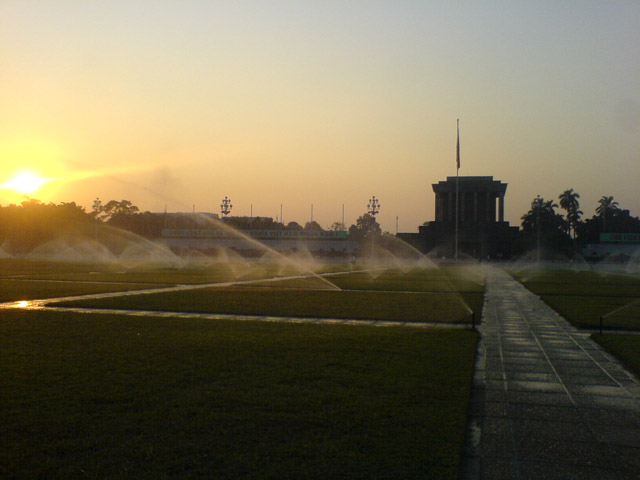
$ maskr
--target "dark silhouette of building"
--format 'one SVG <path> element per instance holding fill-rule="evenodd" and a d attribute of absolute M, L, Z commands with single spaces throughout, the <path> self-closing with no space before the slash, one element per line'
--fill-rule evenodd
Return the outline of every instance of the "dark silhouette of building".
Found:
<path fill-rule="evenodd" d="M 517 239 L 519 228 L 510 226 L 504 219 L 504 200 L 507 184 L 494 179 L 490 176 L 462 176 L 457 178 L 458 199 L 456 203 L 456 177 L 451 177 L 432 185 L 435 196 L 435 220 L 420 226 L 418 234 L 399 234 L 398 236 L 426 253 L 432 253 L 438 256 L 453 257 L 455 253 L 456 205 L 458 209 L 458 249 L 460 257 L 489 258 L 507 258 L 511 256 Z"/>

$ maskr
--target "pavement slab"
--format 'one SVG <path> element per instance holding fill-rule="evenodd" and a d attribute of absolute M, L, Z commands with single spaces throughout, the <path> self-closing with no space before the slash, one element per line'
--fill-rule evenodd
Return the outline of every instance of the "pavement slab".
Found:
<path fill-rule="evenodd" d="M 493 479 L 580 479 L 617 480 L 640 479 L 640 382 L 615 359 L 589 338 L 590 332 L 579 331 L 503 270 L 497 267 L 490 267 L 488 273 L 471 399 L 468 442 L 465 448 L 461 478 L 467 480 Z"/>

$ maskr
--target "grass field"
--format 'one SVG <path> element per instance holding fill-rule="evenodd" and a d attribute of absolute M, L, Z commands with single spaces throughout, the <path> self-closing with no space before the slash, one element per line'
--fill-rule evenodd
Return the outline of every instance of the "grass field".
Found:
<path fill-rule="evenodd" d="M 0 302 L 27 300 L 99 293 L 164 287 L 178 285 L 192 285 L 227 282 L 238 280 L 256 280 L 273 277 L 277 275 L 300 275 L 301 271 L 290 266 L 280 266 L 272 264 L 216 264 L 175 268 L 143 266 L 136 268 L 126 269 L 114 264 L 29 261 L 21 259 L 0 259 Z M 309 288 L 326 288 L 328 284 L 315 276 L 307 281 Z M 336 266 L 329 269 L 336 270 Z"/>
<path fill-rule="evenodd" d="M 457 294 L 469 307 L 473 311 L 480 313 L 482 308 L 486 272 L 482 266 L 469 267 L 463 266 L 456 267 L 448 266 L 437 268 L 414 268 L 407 271 L 396 269 L 385 271 L 376 276 L 372 276 L 369 272 L 355 272 L 348 275 L 329 277 L 336 285 L 343 289 L 348 290 L 422 292 L 445 294 Z"/>
<path fill-rule="evenodd" d="M 640 278 L 617 274 L 603 274 L 591 271 L 553 270 L 539 270 L 528 269 L 509 272 L 530 290 L 540 296 L 543 300 L 574 325 L 580 328 L 599 328 L 600 316 L 604 316 L 603 325 L 605 329 L 619 329 L 636 330 L 640 329 Z"/>
<path fill-rule="evenodd" d="M 457 478 L 477 334 L 469 330 L 419 330 L 402 328 L 302 325 L 71 314 L 66 312 L 5 310 L 0 312 L 0 434 L 0 478 L 319 478 Z"/>
<path fill-rule="evenodd" d="M 630 371 L 634 372 L 637 377 L 640 378 L 640 335 L 618 334 L 593 334 L 592 338 L 604 347 L 608 351 L 617 357 Z"/>
<path fill-rule="evenodd" d="M 92 263 L 30 260 L 15 258 L 0 258 L 0 279 L 22 279 L 54 281 L 136 283 L 168 285 L 169 284 L 197 284 L 212 283 L 296 275 L 313 272 L 319 273 L 338 272 L 352 268 L 348 265 L 323 265 L 286 263 L 284 264 L 243 261 L 239 259 L 228 263 L 215 263 L 189 264 L 179 267 L 175 267 L 147 264 L 141 264 L 136 267 L 125 267 L 116 263 Z"/>
<path fill-rule="evenodd" d="M 441 322 L 464 323 L 470 322 L 470 315 L 456 293 L 422 293 L 362 291 L 297 290 L 271 289 L 256 287 L 239 287 L 235 288 L 212 288 L 121 297 L 64 302 L 55 305 L 96 308 L 231 314 L 348 319 L 383 320 L 405 322 Z"/>
<path fill-rule="evenodd" d="M 10 280 L 0 279 L 0 302 L 5 302 L 60 297 L 65 296 L 91 294 L 118 291 L 132 290 L 158 287 L 159 285 L 139 283 L 81 283 L 69 281 L 62 282 L 56 281 L 28 280 Z"/>
<path fill-rule="evenodd" d="M 470 322 L 471 318 L 467 304 L 477 312 L 481 311 L 484 288 L 484 283 L 474 283 L 456 276 L 456 271 L 443 272 L 437 269 L 415 269 L 408 272 L 392 270 L 374 275 L 368 272 L 356 272 L 328 277 L 331 282 L 344 290 L 301 290 L 305 287 L 328 288 L 319 278 L 275 282 L 269 281 L 260 286 L 219 287 L 123 297 L 66 302 L 58 305 L 96 308 L 136 309 L 166 311 L 219 313 L 297 317 L 314 317 L 348 319 L 365 319 L 416 322 Z M 455 283 L 468 290 L 458 293 Z"/>
<path fill-rule="evenodd" d="M 314 266 L 321 273 L 333 273 L 325 277 L 315 276 L 304 266 L 236 262 L 228 264 L 189 266 L 183 268 L 145 267 L 126 269 L 114 264 L 91 264 L 0 259 L 0 302 L 27 300 L 181 285 L 195 285 L 236 281 L 240 282 L 265 280 L 263 284 L 251 284 L 267 288 L 235 288 L 200 290 L 125 298 L 85 301 L 83 305 L 96 307 L 261 315 L 407 321 L 470 322 L 470 310 L 479 314 L 482 307 L 485 271 L 477 267 L 458 267 L 398 269 L 344 272 L 352 266 Z M 287 280 L 281 278 L 301 274 L 312 276 Z M 291 290 L 319 290 L 302 294 Z M 322 289 L 342 289 L 346 291 L 323 292 Z"/>

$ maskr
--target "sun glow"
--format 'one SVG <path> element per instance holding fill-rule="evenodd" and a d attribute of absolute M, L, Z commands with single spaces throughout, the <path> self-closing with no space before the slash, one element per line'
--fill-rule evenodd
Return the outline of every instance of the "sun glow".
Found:
<path fill-rule="evenodd" d="M 2 188 L 12 190 L 24 194 L 29 194 L 34 192 L 51 180 L 48 178 L 41 177 L 31 172 L 23 171 L 15 174 L 13 178 L 1 185 Z"/>

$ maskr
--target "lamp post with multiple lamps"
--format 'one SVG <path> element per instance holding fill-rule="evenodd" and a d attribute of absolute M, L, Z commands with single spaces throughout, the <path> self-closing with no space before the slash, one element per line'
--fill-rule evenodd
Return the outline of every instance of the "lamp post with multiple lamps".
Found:
<path fill-rule="evenodd" d="M 233 206 L 232 207 L 231 201 L 226 195 L 222 200 L 222 202 L 220 206 L 221 208 L 221 213 L 224 219 L 231 211 Z"/>
<path fill-rule="evenodd" d="M 373 217 L 375 224 L 375 217 L 379 212 L 381 206 L 378 199 L 374 195 L 369 201 L 367 208 L 367 213 Z M 374 243 L 375 233 L 372 229 L 371 234 L 371 245 L 372 243 L 371 253 L 372 258 L 374 254 Z"/>

